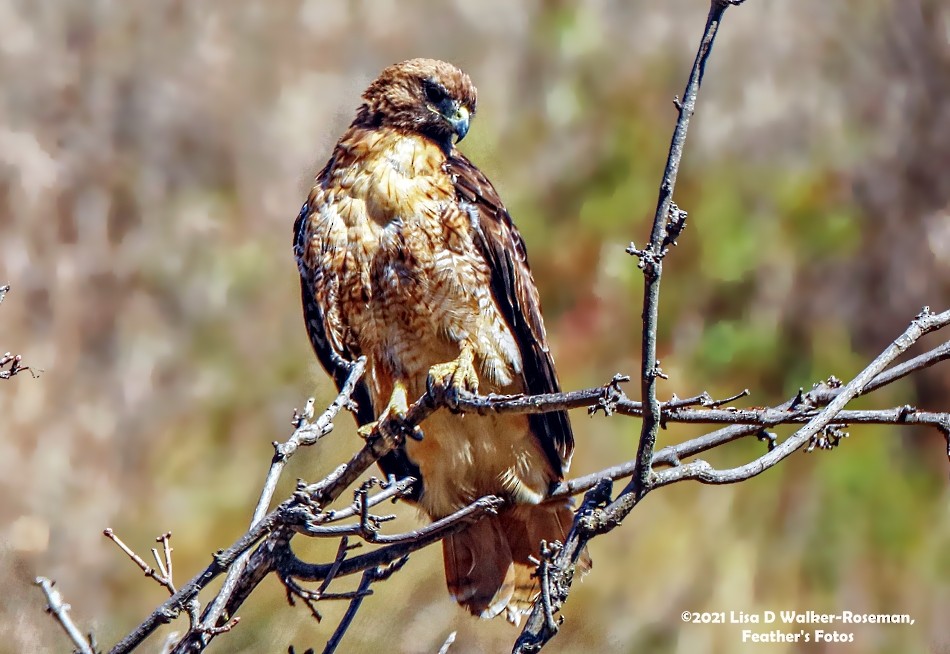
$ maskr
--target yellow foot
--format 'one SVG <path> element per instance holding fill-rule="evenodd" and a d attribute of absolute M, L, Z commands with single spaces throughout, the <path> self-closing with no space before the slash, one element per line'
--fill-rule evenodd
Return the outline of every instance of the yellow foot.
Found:
<path fill-rule="evenodd" d="M 358 429 L 358 433 L 364 438 L 368 438 L 372 433 L 381 423 L 385 427 L 386 423 L 395 424 L 399 424 L 405 421 L 408 413 L 408 401 L 407 390 L 403 382 L 397 381 L 394 385 L 393 391 L 388 404 L 386 408 L 377 420 L 362 426 Z"/>
<path fill-rule="evenodd" d="M 380 422 L 377 420 L 365 424 L 361 426 L 357 429 L 358 435 L 364 439 L 369 438 Z"/>
<path fill-rule="evenodd" d="M 465 391 L 477 393 L 479 383 L 477 374 L 474 364 L 474 351 L 470 343 L 464 342 L 459 357 L 453 361 L 432 366 L 429 371 L 427 382 L 427 387 L 430 393 L 441 391 L 445 393 L 450 405 L 456 406 L 460 392 Z"/>

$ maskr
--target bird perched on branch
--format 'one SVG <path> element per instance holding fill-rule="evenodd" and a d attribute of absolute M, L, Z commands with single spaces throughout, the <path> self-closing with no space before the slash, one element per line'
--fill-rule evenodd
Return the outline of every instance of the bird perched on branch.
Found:
<path fill-rule="evenodd" d="M 305 322 L 315 353 L 339 386 L 346 379 L 349 362 L 366 355 L 368 371 L 354 394 L 364 434 L 378 419 L 405 417 L 409 403 L 435 385 L 449 392 L 516 393 L 558 393 L 559 383 L 546 339 L 537 290 L 528 265 L 524 243 L 490 181 L 454 145 L 465 137 L 476 108 L 476 90 L 468 76 L 450 63 L 415 58 L 386 68 L 362 95 L 363 103 L 316 180 L 294 226 L 294 247 L 300 273 Z M 483 518 L 443 541 L 447 585 L 454 598 L 472 613 L 487 618 L 504 612 L 515 623 L 539 592 L 534 573 L 541 541 L 564 540 L 574 517 L 568 503 L 544 503 L 551 488 L 567 471 L 574 446 L 568 415 L 563 411 L 542 414 L 458 415 L 443 411 L 433 414 L 420 425 L 424 435 L 380 460 L 384 473 L 418 478 L 412 499 L 433 519 L 443 518 L 484 495 L 494 494 L 509 500 L 499 513 Z"/>

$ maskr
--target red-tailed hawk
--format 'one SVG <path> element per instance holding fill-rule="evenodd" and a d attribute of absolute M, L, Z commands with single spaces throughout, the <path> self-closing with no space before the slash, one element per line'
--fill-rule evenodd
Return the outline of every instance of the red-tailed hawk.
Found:
<path fill-rule="evenodd" d="M 354 121 L 338 142 L 295 222 L 294 247 L 300 273 L 305 322 L 317 356 L 339 386 L 346 377 L 349 362 L 365 354 L 368 372 L 356 393 L 359 423 L 365 426 L 383 415 L 405 415 L 409 402 L 425 393 L 429 382 L 480 393 L 558 393 L 559 383 L 548 347 L 538 297 L 521 237 L 491 183 L 453 144 L 465 136 L 476 107 L 476 91 L 468 76 L 450 63 L 418 58 L 388 67 L 366 90 Z M 497 515 L 484 518 L 443 542 L 447 586 L 456 600 L 476 615 L 490 618 L 504 611 L 515 622 L 539 590 L 530 557 L 538 557 L 540 540 L 564 540 L 573 518 L 568 503 L 543 503 L 550 489 L 567 471 L 574 444 L 568 416 L 563 412 L 532 415 L 454 415 L 443 410 L 422 422 L 424 436 L 379 461 L 385 473 L 419 478 L 413 499 L 433 519 L 441 518 L 488 494 L 501 495 L 511 503 Z"/>

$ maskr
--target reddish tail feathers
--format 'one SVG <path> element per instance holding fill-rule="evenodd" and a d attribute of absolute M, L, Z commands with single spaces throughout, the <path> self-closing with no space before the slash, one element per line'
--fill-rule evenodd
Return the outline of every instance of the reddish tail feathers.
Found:
<path fill-rule="evenodd" d="M 495 617 L 504 610 L 509 621 L 517 625 L 522 615 L 528 612 L 540 589 L 537 579 L 533 577 L 537 567 L 530 558 L 540 558 L 540 541 L 564 541 L 572 523 L 573 514 L 569 506 L 564 504 L 521 505 L 504 511 L 496 516 L 487 516 L 462 531 L 443 540 L 443 549 L 447 586 L 453 597 L 473 614 L 485 618 Z M 577 571 L 583 573 L 590 569 L 591 561 L 585 550 L 578 562 Z"/>

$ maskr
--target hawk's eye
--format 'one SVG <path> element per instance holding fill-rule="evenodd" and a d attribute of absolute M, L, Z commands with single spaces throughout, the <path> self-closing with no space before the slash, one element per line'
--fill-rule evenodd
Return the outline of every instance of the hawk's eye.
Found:
<path fill-rule="evenodd" d="M 424 90 L 427 100 L 432 103 L 437 105 L 445 100 L 448 96 L 446 89 L 440 84 L 426 79 L 423 83 Z"/>

